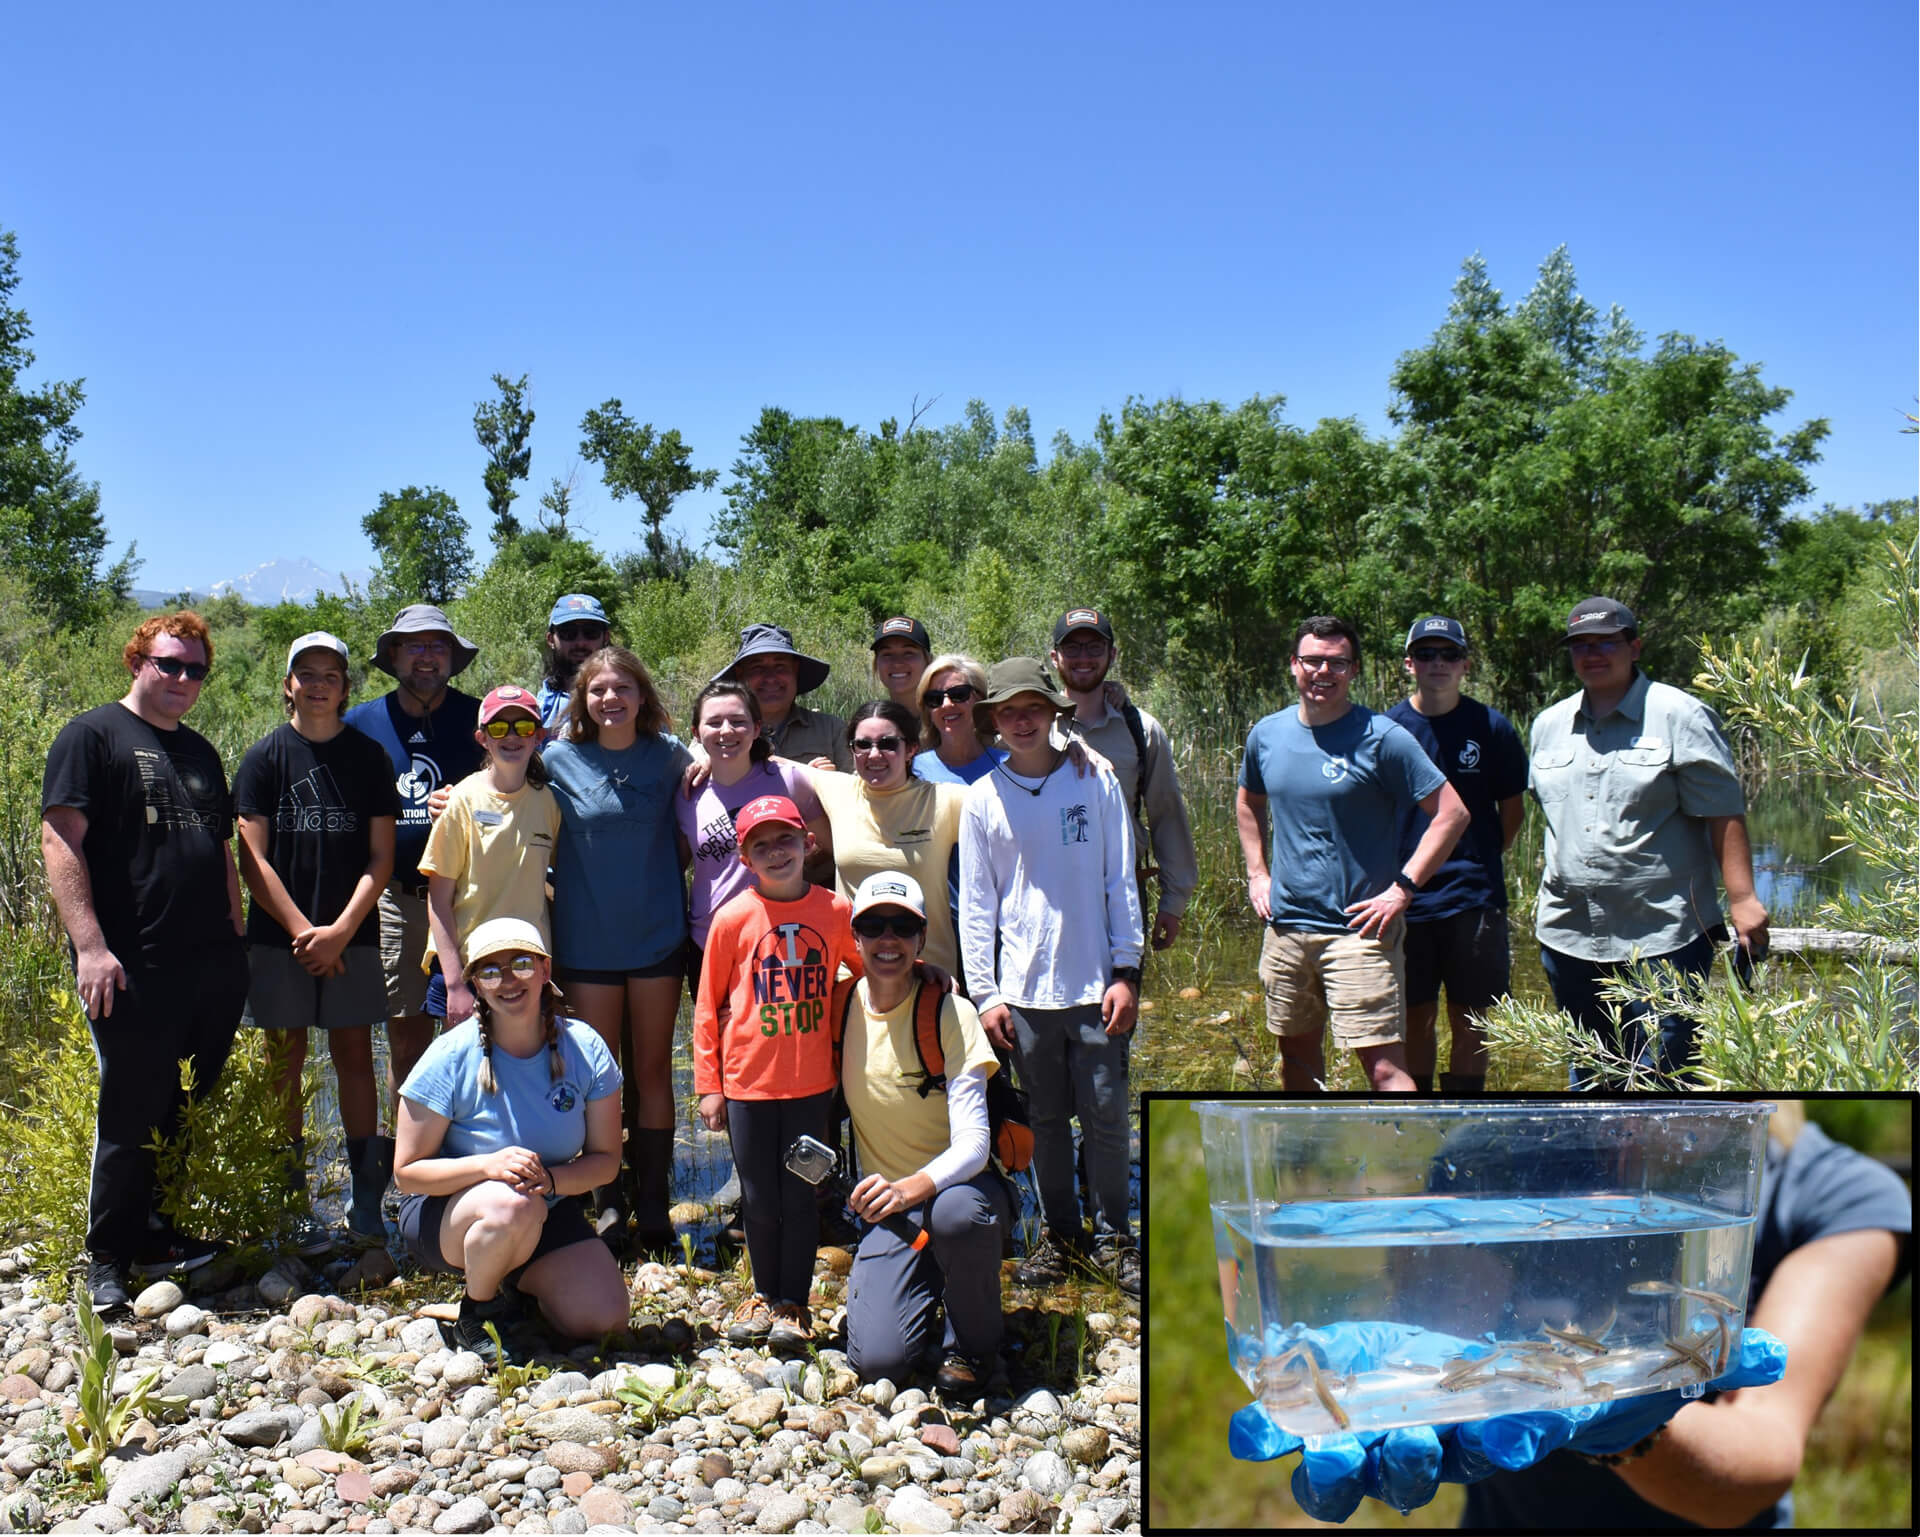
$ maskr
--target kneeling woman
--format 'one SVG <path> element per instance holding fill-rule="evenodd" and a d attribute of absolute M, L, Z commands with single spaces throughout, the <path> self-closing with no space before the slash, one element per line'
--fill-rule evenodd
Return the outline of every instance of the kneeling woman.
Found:
<path fill-rule="evenodd" d="M 911 876 L 883 871 L 864 879 L 854 899 L 852 925 L 867 975 L 835 998 L 845 1002 L 841 1078 L 863 1174 L 847 1204 L 869 1224 L 854 1259 L 848 1286 L 848 1357 L 863 1379 L 900 1378 L 935 1353 L 935 1309 L 944 1301 L 945 1330 L 938 1342 L 936 1386 L 954 1396 L 975 1397 L 997 1373 L 1004 1325 L 1001 1303 L 1002 1242 L 1014 1216 L 1006 1181 L 990 1166 L 986 1079 L 999 1065 L 971 1003 L 953 993 L 939 1000 L 938 1028 L 942 1073 L 929 1083 L 915 1039 L 917 998 L 922 986 L 914 966 L 926 938 L 927 916 L 922 889 Z"/>
<path fill-rule="evenodd" d="M 501 917 L 478 925 L 467 938 L 465 975 L 475 999 L 475 1015 L 436 1038 L 402 1085 L 394 1177 L 403 1197 L 399 1226 L 413 1258 L 425 1269 L 465 1274 L 466 1287 L 450 1343 L 493 1360 L 497 1355 L 483 1325 L 503 1320 L 502 1282 L 536 1299 L 550 1325 L 565 1335 L 584 1339 L 626 1327 L 629 1303 L 617 1261 L 586 1219 L 579 1196 L 616 1178 L 619 1161 L 621 1071 L 593 1026 L 557 1015 L 549 951 L 531 922 Z"/>

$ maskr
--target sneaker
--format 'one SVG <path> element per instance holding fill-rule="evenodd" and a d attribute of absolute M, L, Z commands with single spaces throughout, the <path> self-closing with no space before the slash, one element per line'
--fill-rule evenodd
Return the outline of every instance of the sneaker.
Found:
<path fill-rule="evenodd" d="M 91 1261 L 88 1267 L 88 1289 L 96 1315 L 118 1315 L 130 1309 L 131 1299 L 124 1272 L 121 1267 L 110 1261 Z"/>
<path fill-rule="evenodd" d="M 770 1311 L 772 1320 L 768 1335 L 768 1346 L 773 1349 L 801 1349 L 812 1342 L 810 1311 L 806 1306 L 789 1301 L 772 1304 Z"/>
<path fill-rule="evenodd" d="M 451 1349 L 468 1351 L 478 1355 L 490 1369 L 499 1367 L 500 1353 L 484 1326 L 491 1321 L 497 1332 L 503 1332 L 514 1306 L 504 1291 L 493 1299 L 481 1302 L 463 1294 L 456 1319 L 442 1330 Z"/>
<path fill-rule="evenodd" d="M 729 1342 L 736 1344 L 757 1344 L 767 1339 L 771 1331 L 773 1320 L 772 1310 L 766 1298 L 756 1293 L 738 1307 L 726 1331 Z"/>
<path fill-rule="evenodd" d="M 314 1258 L 331 1253 L 336 1243 L 336 1234 L 328 1225 L 309 1212 L 296 1219 L 288 1229 L 287 1242 L 301 1258 Z"/>
<path fill-rule="evenodd" d="M 1014 1269 L 1013 1278 L 1017 1285 L 1032 1287 L 1061 1285 L 1068 1277 L 1071 1267 L 1085 1264 L 1086 1244 L 1083 1236 L 1078 1242 L 1066 1241 L 1049 1227 L 1040 1241 Z"/>
<path fill-rule="evenodd" d="M 190 1238 L 175 1231 L 163 1230 L 152 1235 L 153 1240 L 149 1248 L 136 1258 L 131 1267 L 133 1275 L 144 1278 L 156 1277 L 193 1271 L 207 1264 L 225 1250 L 225 1244 Z"/>

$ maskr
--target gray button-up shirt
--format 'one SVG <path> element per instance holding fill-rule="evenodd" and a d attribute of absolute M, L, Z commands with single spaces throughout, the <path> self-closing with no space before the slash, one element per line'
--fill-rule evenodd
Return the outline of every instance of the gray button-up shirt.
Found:
<path fill-rule="evenodd" d="M 1744 815 L 1746 805 L 1728 742 L 1713 710 L 1691 695 L 1638 674 L 1620 703 L 1597 721 L 1587 715 L 1585 691 L 1551 705 L 1534 723 L 1528 786 L 1545 814 L 1544 865 L 1536 910 L 1536 932 L 1543 947 L 1599 963 L 1625 961 L 1635 952 L 1648 959 L 1678 951 L 1721 919 L 1715 884 L 1718 876 L 1705 818 Z"/>
<path fill-rule="evenodd" d="M 846 740 L 846 722 L 840 716 L 795 704 L 780 728 L 766 732 L 775 755 L 804 764 L 816 757 L 829 757 L 842 772 L 853 772 L 852 751 Z"/>

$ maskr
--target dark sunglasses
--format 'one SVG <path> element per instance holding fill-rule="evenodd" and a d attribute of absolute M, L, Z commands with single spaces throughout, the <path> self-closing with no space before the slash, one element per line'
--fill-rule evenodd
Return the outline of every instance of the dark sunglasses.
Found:
<path fill-rule="evenodd" d="M 475 968 L 472 974 L 474 979 L 491 983 L 498 982 L 508 970 L 518 980 L 529 980 L 536 974 L 539 963 L 537 957 L 522 953 L 503 961 L 486 961 Z"/>
<path fill-rule="evenodd" d="M 964 704 L 974 699 L 978 693 L 972 684 L 964 683 L 945 689 L 928 689 L 924 696 L 924 704 L 930 708 L 936 708 L 949 701 L 958 704 Z"/>
<path fill-rule="evenodd" d="M 1421 648 L 1408 653 L 1415 662 L 1429 662 L 1440 661 L 1451 663 L 1463 660 L 1465 653 L 1455 648 L 1438 649 L 1430 648 Z"/>
<path fill-rule="evenodd" d="M 891 734 L 883 736 L 854 740 L 851 744 L 852 751 L 857 754 L 864 752 L 869 754 L 878 753 L 891 753 L 897 751 L 902 747 L 904 739 L 899 735 Z"/>
<path fill-rule="evenodd" d="M 535 735 L 540 728 L 537 721 L 522 718 L 509 721 L 496 719 L 486 723 L 484 729 L 489 736 L 496 740 L 503 740 L 510 732 L 522 738 L 529 738 Z"/>
<path fill-rule="evenodd" d="M 144 659 L 167 678 L 176 679 L 184 675 L 188 681 L 199 682 L 206 678 L 210 670 L 209 664 L 188 662 L 176 658 L 145 655 Z"/>
<path fill-rule="evenodd" d="M 909 913 L 899 913 L 887 916 L 868 914 L 852 919 L 851 926 L 857 936 L 872 940 L 889 933 L 898 938 L 912 938 L 924 933 L 926 926 L 925 921 Z"/>

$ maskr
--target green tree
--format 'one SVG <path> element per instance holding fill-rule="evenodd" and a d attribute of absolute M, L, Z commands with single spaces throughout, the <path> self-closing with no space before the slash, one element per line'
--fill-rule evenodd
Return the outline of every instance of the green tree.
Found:
<path fill-rule="evenodd" d="M 763 558 L 784 547 L 792 536 L 825 529 L 831 521 L 822 487 L 828 464 L 847 445 L 858 446 L 862 434 L 835 417 L 797 418 L 779 407 L 767 406 L 741 440 L 742 450 L 730 469 L 735 480 L 723 489 L 727 507 L 714 521 L 713 543 L 744 558 Z"/>
<path fill-rule="evenodd" d="M 473 561 L 466 540 L 468 524 L 458 511 L 456 500 L 441 489 L 409 486 L 398 493 L 382 492 L 375 510 L 362 519 L 362 528 L 376 548 L 379 563 L 373 579 L 373 593 L 380 601 L 448 603 L 470 579 Z"/>
<path fill-rule="evenodd" d="M 663 527 L 676 499 L 689 490 L 712 488 L 720 478 L 718 470 L 695 470 L 690 466 L 691 450 L 676 428 L 657 433 L 651 424 L 636 424 L 624 411 L 621 400 L 614 398 L 587 412 L 582 421 L 581 457 L 602 467 L 604 481 L 615 500 L 633 497 L 641 502 L 646 520 L 646 550 L 650 577 L 663 577 L 685 568 L 687 554 L 683 544 L 677 553 L 669 544 Z"/>
<path fill-rule="evenodd" d="M 19 283 L 17 240 L 13 232 L 0 229 L 0 562 L 20 573 L 37 601 L 64 620 L 86 620 L 106 605 L 125 599 L 138 563 L 133 546 L 102 578 L 98 569 L 107 541 L 98 485 L 83 480 L 69 453 L 81 434 L 73 421 L 84 401 L 83 380 L 55 381 L 31 390 L 22 381 L 36 357 L 27 344 L 33 333 L 27 313 L 10 303 Z"/>
<path fill-rule="evenodd" d="M 492 539 L 497 548 L 520 533 L 521 525 L 510 509 L 518 494 L 513 482 L 529 478 L 531 455 L 529 439 L 536 414 L 524 404 L 529 378 L 523 374 L 516 382 L 496 373 L 491 377 L 502 398 L 476 404 L 473 421 L 477 441 L 489 456 L 483 479 L 493 520 Z"/>

